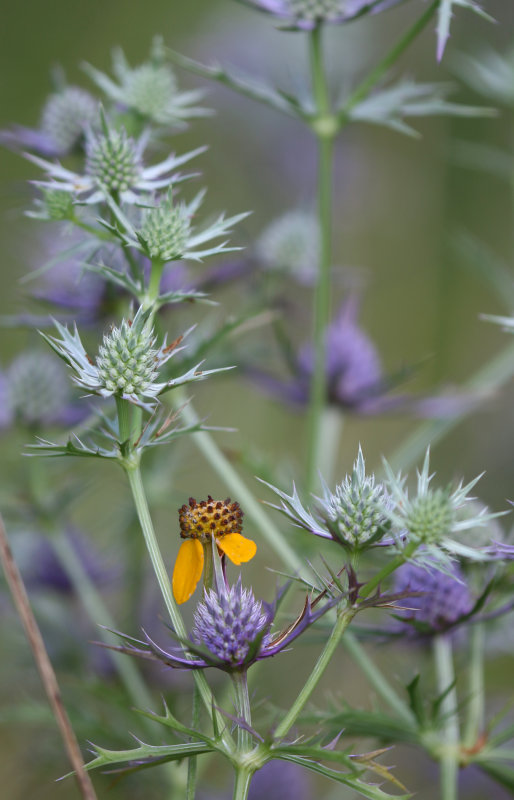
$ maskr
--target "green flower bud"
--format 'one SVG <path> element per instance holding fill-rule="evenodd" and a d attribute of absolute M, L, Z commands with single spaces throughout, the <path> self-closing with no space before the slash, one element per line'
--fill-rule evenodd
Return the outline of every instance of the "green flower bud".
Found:
<path fill-rule="evenodd" d="M 435 490 L 429 490 L 426 494 L 418 496 L 412 502 L 405 520 L 406 527 L 414 539 L 427 544 L 436 543 L 450 534 L 455 518 L 455 512 L 450 499 L 450 492 L 445 489 L 439 488 Z"/>
<path fill-rule="evenodd" d="M 153 346 L 155 342 L 152 328 L 145 321 L 145 317 L 141 316 L 132 324 L 124 319 L 119 328 L 114 327 L 109 334 L 105 335 L 96 360 L 99 382 L 109 393 L 121 395 L 131 395 L 141 399 L 144 395 L 146 390 L 154 381 L 158 373 L 157 351 Z"/>
<path fill-rule="evenodd" d="M 141 161 L 134 141 L 128 137 L 125 131 L 110 130 L 105 134 L 93 137 L 89 140 L 87 149 L 86 174 L 93 178 L 98 186 L 111 193 L 118 193 L 127 191 L 137 183 L 141 170 Z"/>
<path fill-rule="evenodd" d="M 145 211 L 140 231 L 140 235 L 145 244 L 150 257 L 165 262 L 181 259 L 185 251 L 190 231 L 190 220 L 183 206 L 173 206 L 171 192 L 159 206 Z"/>
<path fill-rule="evenodd" d="M 73 203 L 73 199 L 71 194 L 62 190 L 44 189 L 43 194 L 42 208 L 47 219 L 55 221 L 59 221 L 72 219 L 74 214 Z"/>

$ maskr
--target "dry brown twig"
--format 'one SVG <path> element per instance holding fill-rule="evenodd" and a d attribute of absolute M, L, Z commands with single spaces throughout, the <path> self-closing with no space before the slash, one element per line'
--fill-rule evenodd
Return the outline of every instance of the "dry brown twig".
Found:
<path fill-rule="evenodd" d="M 71 764 L 74 770 L 78 786 L 83 800 L 98 800 L 90 778 L 86 770 L 80 749 L 69 719 L 63 704 L 59 686 L 40 631 L 36 620 L 32 611 L 23 580 L 17 566 L 10 547 L 2 517 L 0 515 L 0 557 L 16 608 L 20 617 L 33 653 L 40 676 L 57 723 Z"/>

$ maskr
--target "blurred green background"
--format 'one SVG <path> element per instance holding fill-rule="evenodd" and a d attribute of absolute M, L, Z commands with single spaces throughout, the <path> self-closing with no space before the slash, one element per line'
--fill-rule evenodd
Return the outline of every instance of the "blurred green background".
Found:
<path fill-rule="evenodd" d="M 459 386 L 510 343 L 498 327 L 479 320 L 480 313 L 507 314 L 510 310 L 451 243 L 458 232 L 471 231 L 511 266 L 514 252 L 512 187 L 509 181 L 455 164 L 455 142 L 463 140 L 513 147 L 514 119 L 505 110 L 495 119 L 414 121 L 422 136 L 410 139 L 382 128 L 356 125 L 344 132 L 337 146 L 334 228 L 335 263 L 362 274 L 366 287 L 361 322 L 378 345 L 386 372 L 423 362 L 408 388 L 413 392 L 433 393 L 443 386 Z M 186 2 L 76 2 L 28 0 L 4 6 L 0 34 L 0 129 L 15 123 L 34 126 L 49 88 L 49 70 L 61 63 L 70 81 L 90 88 L 78 65 L 83 59 L 108 72 L 111 47 L 121 44 L 131 64 L 142 62 L 156 33 L 175 49 L 205 61 L 217 59 L 295 87 L 306 81 L 304 36 L 276 31 L 268 19 L 230 0 L 190 0 Z M 233 241 L 248 246 L 273 217 L 294 206 L 312 207 L 315 173 L 314 143 L 298 124 L 212 85 L 206 102 L 218 112 L 176 138 L 177 151 L 208 143 L 201 165 L 208 191 L 207 210 L 226 209 L 229 215 L 249 208 L 254 214 L 239 227 Z M 55 785 L 53 779 L 68 769 L 29 655 L 6 596 L 0 608 L 7 626 L 0 638 L 0 704 L 0 774 L 1 796 L 11 800 L 76 797 L 71 781 Z M 251 442 L 269 463 L 282 463 L 291 477 L 301 465 L 303 421 L 236 377 L 195 387 L 197 405 L 213 424 L 236 427 L 239 433 L 219 437 L 228 450 L 246 450 Z M 433 464 L 443 481 L 487 471 L 480 485 L 480 498 L 497 510 L 512 496 L 512 385 L 490 395 L 482 406 L 433 449 Z M 32 223 L 22 216 L 31 196 L 26 181 L 36 175 L 32 165 L 6 150 L 0 152 L 0 224 L 2 244 L 2 285 L 0 315 L 23 309 L 23 291 L 18 278 L 38 261 L 30 240 Z M 428 28 L 394 71 L 424 81 L 455 81 L 455 100 L 484 103 L 454 79 L 450 58 L 455 51 L 473 52 L 485 44 L 502 50 L 514 43 L 514 9 L 503 0 L 486 4 L 499 23 L 492 26 L 467 13 L 456 13 L 447 54 L 439 67 L 435 62 L 435 36 Z M 413 1 L 386 14 L 329 31 L 329 59 L 334 87 L 345 87 L 360 76 L 419 14 L 421 3 Z M 105 548 L 127 500 L 121 475 L 79 464 L 85 491 L 75 504 L 75 517 Z M 185 443 L 171 459 L 174 479 L 169 506 L 159 509 L 157 524 L 170 564 L 178 546 L 175 510 L 187 495 L 226 494 L 226 489 L 205 465 L 192 445 Z M 379 465 L 381 454 L 390 455 L 420 423 L 407 416 L 364 419 L 347 415 L 337 462 L 340 477 L 350 467 L 360 441 L 371 465 Z M 300 645 L 285 657 L 281 671 L 277 660 L 259 672 L 258 695 L 274 698 L 293 697 L 295 679 L 299 682 L 314 660 L 317 649 Z M 424 800 L 435 798 L 434 769 L 400 747 L 392 756 L 399 775 Z M 365 705 L 369 702 L 367 687 L 343 654 L 316 696 L 321 700 L 327 687 Z M 28 467 L 19 454 L 25 437 L 13 434 L 3 437 L 0 475 L 6 487 Z M 68 630 L 71 622 L 58 598 L 42 598 L 40 610 L 42 628 L 59 651 L 59 624 Z M 128 779 L 107 794 L 110 779 L 97 778 L 100 796 L 153 799 L 165 796 L 157 788 L 145 787 L 144 779 Z M 113 743 L 113 719 L 102 698 L 92 698 L 80 722 L 81 742 L 88 738 L 88 717 L 104 723 L 106 747 Z M 262 568 L 275 565 L 265 546 L 244 574 L 269 595 L 275 582 Z M 0 364 L 37 339 L 32 332 L 3 329 Z M 502 703 L 513 661 L 491 661 L 492 706 Z M 82 665 L 74 676 L 73 659 L 68 654 L 62 676 L 65 699 L 88 681 Z M 405 678 L 413 673 L 407 652 L 378 653 L 384 667 Z M 321 783 L 312 796 L 350 798 L 350 794 Z M 10 717 L 17 701 L 24 704 L 28 724 Z M 212 775 L 213 790 L 222 794 L 225 776 Z M 233 312 L 241 300 L 234 290 L 225 301 Z M 203 82 L 183 74 L 182 85 L 197 86 Z M 464 796 L 470 800 L 485 796 L 471 787 Z M 106 596 L 113 609 L 120 610 L 114 591 Z M 179 679 L 179 694 L 188 683 L 187 675 Z M 84 638 L 96 638 L 84 622 Z M 295 333 L 301 342 L 301 320 Z M 196 322 L 194 308 L 187 320 Z"/>

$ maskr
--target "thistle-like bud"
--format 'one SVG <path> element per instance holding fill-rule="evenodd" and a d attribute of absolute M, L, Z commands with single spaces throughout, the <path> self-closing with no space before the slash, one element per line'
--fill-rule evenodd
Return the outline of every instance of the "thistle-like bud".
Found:
<path fill-rule="evenodd" d="M 344 542 L 353 547 L 361 545 L 373 538 L 388 522 L 387 511 L 391 504 L 391 499 L 381 483 L 376 484 L 374 475 L 367 476 L 365 470 L 365 463 L 361 448 L 360 449 L 351 475 L 347 475 L 344 481 L 336 487 L 335 492 L 331 493 L 326 487 L 322 504 L 322 514 L 330 529 L 335 531 L 336 535 Z"/>
<path fill-rule="evenodd" d="M 177 83 L 174 74 L 168 65 L 162 65 L 144 64 L 136 68 L 127 71 L 123 77 L 122 88 L 124 100 L 127 106 L 134 109 L 142 115 L 159 122 L 170 101 L 177 91 Z"/>
<path fill-rule="evenodd" d="M 36 352 L 31 351 L 20 354 L 11 364 L 8 371 L 8 393 L 9 403 L 14 413 L 23 423 L 28 425 L 41 424 L 48 424 L 58 419 L 61 413 L 70 402 L 70 391 L 69 384 L 65 371 L 60 363 L 50 355 L 43 352 Z"/>
<path fill-rule="evenodd" d="M 163 262 L 167 262 L 180 259 L 185 252 L 190 230 L 190 220 L 185 208 L 181 205 L 174 206 L 171 191 L 158 207 L 145 210 L 139 234 L 145 244 L 149 256 L 153 259 L 158 259 Z"/>
<path fill-rule="evenodd" d="M 54 144 L 56 151 L 63 154 L 69 153 L 77 146 L 88 127 L 93 125 L 98 116 L 98 104 L 94 97 L 86 91 L 77 87 L 69 86 L 58 92 L 51 95 L 45 105 L 42 113 L 40 129 Z"/>
<path fill-rule="evenodd" d="M 414 539 L 425 544 L 436 543 L 451 532 L 455 517 L 455 512 L 450 497 L 450 493 L 447 489 L 439 488 L 434 490 L 429 489 L 426 494 L 416 497 L 412 502 L 405 519 L 405 525 Z"/>
<path fill-rule="evenodd" d="M 302 278 L 307 278 L 315 272 L 319 258 L 320 241 L 318 224 L 312 215 L 302 211 L 297 210 L 288 212 L 269 225 L 261 235 L 257 243 L 257 256 L 264 265 L 271 270 L 282 271 Z"/>
<path fill-rule="evenodd" d="M 110 333 L 105 335 L 96 360 L 99 382 L 109 393 L 123 395 L 127 395 L 142 399 L 148 388 L 155 380 L 158 374 L 158 350 L 154 348 L 155 340 L 152 327 L 145 315 L 139 313 L 133 322 L 123 320 L 119 328 L 113 327 Z"/>
<path fill-rule="evenodd" d="M 261 602 L 256 600 L 251 590 L 243 589 L 240 577 L 235 585 L 218 593 L 212 590 L 205 592 L 204 601 L 199 604 L 194 616 L 193 639 L 199 644 L 203 645 L 216 657 L 228 665 L 236 666 L 244 663 L 252 644 L 270 621 L 263 611 Z"/>
<path fill-rule="evenodd" d="M 402 616 L 429 627 L 427 632 L 439 633 L 444 631 L 470 612 L 474 604 L 469 588 L 464 580 L 462 572 L 456 564 L 452 564 L 452 576 L 435 569 L 431 570 L 412 564 L 404 564 L 397 572 L 395 578 L 395 592 L 423 592 L 421 596 L 408 597 L 401 603 L 409 608 L 402 612 Z M 410 629 L 416 631 L 415 626 Z"/>
<path fill-rule="evenodd" d="M 137 183 L 142 167 L 141 159 L 134 140 L 127 135 L 126 131 L 105 128 L 102 134 L 89 136 L 87 147 L 86 174 L 92 178 L 98 186 L 110 193 L 118 193 L 127 191 Z"/>
<path fill-rule="evenodd" d="M 54 221 L 61 221 L 73 218 L 73 199 L 70 193 L 61 190 L 45 189 L 43 192 L 43 198 L 41 204 L 41 210 L 44 214 L 46 219 Z"/>

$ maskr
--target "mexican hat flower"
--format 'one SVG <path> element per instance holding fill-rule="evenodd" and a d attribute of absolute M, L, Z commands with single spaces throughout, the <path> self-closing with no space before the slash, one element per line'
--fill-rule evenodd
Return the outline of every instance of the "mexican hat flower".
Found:
<path fill-rule="evenodd" d="M 179 509 L 180 534 L 183 540 L 178 553 L 173 573 L 172 583 L 175 600 L 180 604 L 186 602 L 194 592 L 203 572 L 205 548 L 215 542 L 221 554 L 225 555 L 236 565 L 250 561 L 256 553 L 256 544 L 241 535 L 243 512 L 238 503 L 228 498 L 223 501 L 215 500 L 209 495 L 207 500 L 197 502 L 193 497 Z"/>

